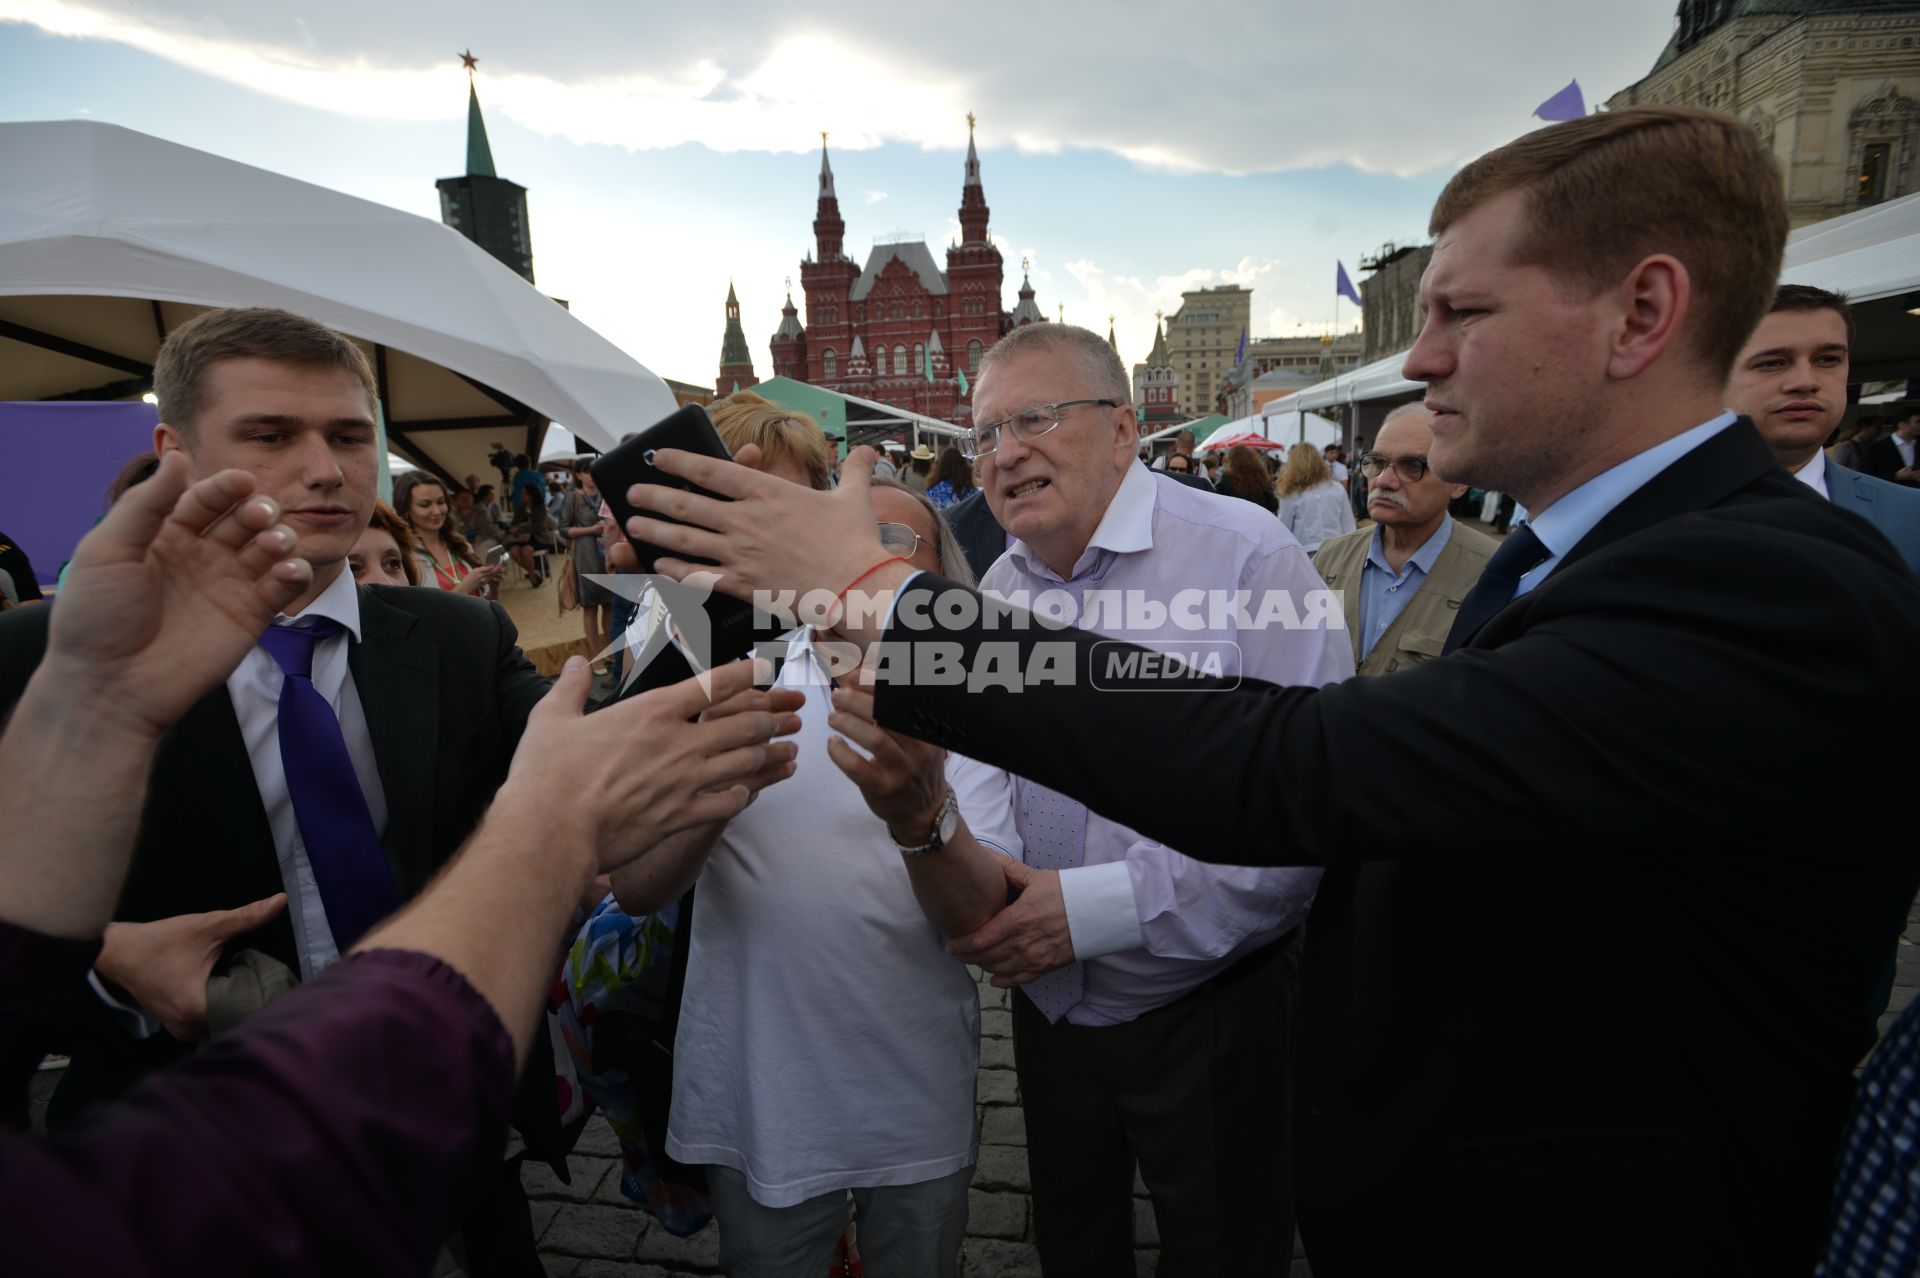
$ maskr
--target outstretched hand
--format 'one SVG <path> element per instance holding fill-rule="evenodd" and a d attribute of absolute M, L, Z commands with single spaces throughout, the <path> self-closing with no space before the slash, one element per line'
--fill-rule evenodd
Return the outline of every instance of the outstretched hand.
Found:
<path fill-rule="evenodd" d="M 628 533 L 674 553 L 657 561 L 654 571 L 680 580 L 703 567 L 688 560 L 711 559 L 720 575 L 718 590 L 748 600 L 756 591 L 838 592 L 884 557 L 869 490 L 874 454 L 870 448 L 855 448 L 846 458 L 838 491 L 816 491 L 760 472 L 758 447 L 748 445 L 730 462 L 679 450 L 661 449 L 654 456 L 659 469 L 731 500 L 719 500 L 660 484 L 637 484 L 628 491 L 629 503 L 663 518 L 636 515 L 627 522 Z M 631 572 L 638 564 L 629 547 L 619 547 L 615 567 Z M 908 574 L 900 570 L 883 584 L 891 586 Z M 876 585 L 879 575 L 862 586 Z"/>
<path fill-rule="evenodd" d="M 276 614 L 301 594 L 313 580 L 311 566 L 293 556 L 297 534 L 279 522 L 279 508 L 269 497 L 254 495 L 255 479 L 245 471 L 227 470 L 189 485 L 187 459 L 169 451 L 151 479 L 128 490 L 76 549 L 69 578 L 52 610 L 44 674 L 124 728 L 156 738 L 234 669 Z"/>
<path fill-rule="evenodd" d="M 531 715 L 509 772 L 508 784 L 541 804 L 563 794 L 569 816 L 585 822 L 582 831 L 595 853 L 594 873 L 610 872 L 677 832 L 694 825 L 726 820 L 746 806 L 758 789 L 792 774 L 796 746 L 773 739 L 799 731 L 795 700 L 753 688 L 756 673 L 767 674 L 764 663 L 743 660 L 609 706 L 589 717 L 582 712 L 592 682 L 585 659 L 575 657 Z"/>
<path fill-rule="evenodd" d="M 870 810 L 885 823 L 897 844 L 916 845 L 926 841 L 937 820 L 946 791 L 946 751 L 879 726 L 875 718 L 872 669 L 861 668 L 850 685 L 831 692 L 833 710 L 826 722 L 839 735 L 829 739 L 827 749 L 832 762 L 857 785 Z M 848 744 L 849 739 L 866 752 L 865 756 Z"/>

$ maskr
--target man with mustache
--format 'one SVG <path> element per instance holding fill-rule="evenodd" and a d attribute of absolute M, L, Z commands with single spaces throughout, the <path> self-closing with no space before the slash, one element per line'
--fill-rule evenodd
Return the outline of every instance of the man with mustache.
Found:
<path fill-rule="evenodd" d="M 1383 674 L 1439 656 L 1456 613 L 1499 543 L 1476 530 L 1454 523 L 1447 504 L 1465 493 L 1467 485 L 1443 482 L 1427 463 L 1433 440 L 1429 413 L 1421 403 L 1410 403 L 1389 413 L 1372 450 L 1362 454 L 1358 464 L 1368 483 L 1368 513 L 1375 525 L 1326 541 L 1314 562 L 1330 588 L 1343 593 L 1347 629 L 1353 641 L 1359 675 Z"/>
<path fill-rule="evenodd" d="M 1011 1000 L 1016 1066 L 1026 1110 L 1036 1238 L 1043 1270 L 1051 1276 L 1132 1272 L 1134 1164 L 1153 1199 L 1164 1273 L 1257 1273 L 1292 1245 L 1290 1169 L 1291 1020 L 1298 984 L 1299 927 L 1321 879 L 1317 868 L 1249 869 L 1204 866 L 1055 792 L 1015 777 L 1015 817 L 1026 847 L 1023 863 L 993 856 L 1005 878 L 988 877 L 991 910 L 1014 888 L 1020 896 L 948 950 L 1020 992 Z M 1069 601 L 1082 622 L 1191 661 L 1222 660 L 1221 673 L 1313 687 L 1346 677 L 1353 665 L 1322 585 L 1296 540 L 1270 515 L 1249 503 L 1221 501 L 1136 464 L 1138 429 L 1125 368 L 1099 334 L 1052 323 L 1016 329 L 985 355 L 976 384 L 971 449 L 987 504 L 1013 541 L 981 582 L 988 594 Z M 1304 625 L 1256 625 L 1226 609 L 1242 591 L 1251 613 L 1273 596 L 1288 596 Z M 1108 767 L 1133 769 L 1125 743 L 1115 740 Z M 929 809 L 920 830 L 934 831 L 940 812 Z"/>
<path fill-rule="evenodd" d="M 1728 406 L 1752 420 L 1783 466 L 1809 488 L 1876 525 L 1920 577 L 1920 492 L 1848 468 L 1826 457 L 1822 448 L 1846 412 L 1850 346 L 1855 325 L 1844 296 L 1806 285 L 1784 285 L 1778 289 L 1770 311 L 1747 341 L 1735 364 L 1726 391 Z"/>

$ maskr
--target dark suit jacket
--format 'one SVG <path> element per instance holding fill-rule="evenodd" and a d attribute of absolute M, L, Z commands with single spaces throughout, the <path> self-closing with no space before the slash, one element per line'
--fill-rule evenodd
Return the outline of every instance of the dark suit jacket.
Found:
<path fill-rule="evenodd" d="M 1906 465 L 1891 434 L 1874 442 L 1867 450 L 1860 469 L 1866 474 L 1889 482 L 1895 482 L 1894 475 Z"/>
<path fill-rule="evenodd" d="M 1920 687 L 1903 672 L 1920 643 L 1920 588 L 1882 536 L 1789 477 L 1745 421 L 1695 449 L 1618 505 L 1538 586 L 1495 617 L 1459 652 L 1395 674 L 1312 689 L 1119 676 L 1113 646 L 1076 631 L 962 629 L 937 636 L 1004 672 L 1011 639 L 1030 670 L 1037 643 L 1066 641 L 1075 677 L 999 695 L 941 681 L 879 688 L 880 721 L 1076 796 L 1104 815 L 1207 862 L 1328 866 L 1308 927 L 1295 1100 L 1298 1214 L 1316 1275 L 1428 1273 L 1458 1255 L 1478 1273 L 1807 1274 L 1817 1257 L 1854 1066 L 1874 1041 L 1870 1003 L 1920 878 L 1920 841 L 1837 834 L 1824 804 L 1807 802 L 1820 743 L 1840 724 L 1865 754 L 1895 759 L 1920 712 Z M 1150 742 L 1214 803 L 1174 806 L 1117 762 L 1127 743 Z M 906 644 L 934 589 L 948 584 L 926 577 L 902 594 L 888 644 Z"/>
<path fill-rule="evenodd" d="M 500 606 L 431 588 L 360 587 L 362 638 L 349 651 L 349 667 L 366 716 L 389 814 L 383 844 L 396 879 L 407 897 L 417 894 L 470 833 L 502 780 L 532 707 L 549 686 L 516 647 L 516 631 Z M 240 906 L 282 890 L 277 854 L 230 697 L 223 686 L 196 703 L 163 741 L 154 765 L 138 840 L 117 918 L 134 922 Z M 73 1057 L 56 1103 L 63 1114 L 118 1096 L 141 1075 L 193 1050 L 163 1034 L 137 1041 L 104 1008 L 90 1000 L 76 1015 L 71 1046 Z M 44 651 L 49 607 L 0 613 L 0 714 L 15 702 Z M 536 1157 L 552 1157 L 559 1138 L 550 1053 L 543 1034 L 530 1059 L 515 1118 Z M 257 932 L 234 940 L 230 950 L 258 949 L 299 972 L 292 925 L 284 912 Z"/>

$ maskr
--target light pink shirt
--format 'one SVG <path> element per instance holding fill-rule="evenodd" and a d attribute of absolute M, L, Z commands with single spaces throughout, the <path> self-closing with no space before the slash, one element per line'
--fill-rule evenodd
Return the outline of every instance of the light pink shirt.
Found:
<path fill-rule="evenodd" d="M 1315 686 L 1353 676 L 1355 668 L 1340 601 L 1325 586 L 1297 541 L 1275 517 L 1249 502 L 1202 492 L 1134 464 L 1127 473 L 1071 576 L 1064 580 L 1017 539 L 984 577 L 982 591 L 1021 603 L 1060 589 L 1084 601 L 1075 624 L 1150 648 L 1183 655 L 1215 654 L 1221 675 L 1241 674 L 1281 685 Z M 1179 997 L 1303 921 L 1322 876 L 1319 868 L 1254 869 L 1203 864 L 1090 812 L 1082 867 L 1060 872 L 1074 953 L 1085 963 L 1084 999 L 1065 1018 L 1082 1026 L 1124 1023 Z M 1229 615 L 1219 627 L 1191 625 L 1196 616 L 1211 624 L 1210 597 L 1230 597 L 1247 590 L 1254 619 L 1267 592 L 1285 592 L 1306 627 L 1252 627 Z M 1181 750 L 1180 742 L 1116 741 L 1112 767 L 1152 787 L 1161 754 Z M 1117 625 L 1083 600 L 1092 592 L 1159 602 L 1166 614 L 1157 624 Z M 1165 801 L 1175 806 L 1206 802 L 1209 796 L 1169 788 Z"/>

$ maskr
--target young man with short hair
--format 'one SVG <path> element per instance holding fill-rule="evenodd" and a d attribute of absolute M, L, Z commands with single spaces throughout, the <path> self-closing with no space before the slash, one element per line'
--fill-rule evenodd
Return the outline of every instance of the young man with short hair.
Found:
<path fill-rule="evenodd" d="M 229 678 L 190 709 L 157 754 L 125 894 L 95 969 L 101 1000 L 76 1020 L 71 1062 L 49 1113 L 56 1125 L 120 1094 L 146 1072 L 188 1055 L 207 1032 L 208 979 L 238 957 L 278 977 L 311 978 L 429 881 L 472 829 L 504 776 L 529 713 L 549 686 L 517 649 L 515 629 L 498 605 L 416 588 L 356 587 L 345 560 L 372 517 L 378 461 L 374 373 L 357 344 L 313 321 L 278 309 L 212 310 L 173 330 L 156 359 L 156 453 L 184 453 L 195 475 L 244 469 L 279 507 L 313 576 Z M 467 1220 L 470 1272 L 516 1274 L 538 1271 L 516 1157 L 504 1163 Z M 531 1153 L 550 1162 L 564 1157 L 545 1033 L 536 1042 L 514 1117 Z M 12 706 L 45 651 L 47 608 L 11 612 L 0 627 L 0 708 Z"/>
<path fill-rule="evenodd" d="M 1736 359 L 1727 387 L 1728 405 L 1754 422 L 1782 465 L 1805 485 L 1879 527 L 1920 577 L 1920 493 L 1853 470 L 1829 458 L 1822 449 L 1846 412 L 1850 346 L 1855 327 L 1844 296 L 1806 285 L 1784 285 L 1777 292 L 1772 306 Z"/>

